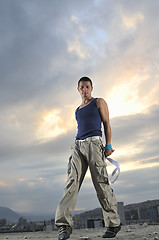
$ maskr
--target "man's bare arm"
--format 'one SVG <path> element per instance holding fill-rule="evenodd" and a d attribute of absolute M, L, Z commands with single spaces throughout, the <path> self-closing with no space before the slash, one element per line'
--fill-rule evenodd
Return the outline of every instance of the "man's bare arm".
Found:
<path fill-rule="evenodd" d="M 105 136 L 106 144 L 111 144 L 111 128 L 109 118 L 109 113 L 108 106 L 104 99 L 100 98 L 98 98 L 97 103 L 97 105 L 99 109 L 100 113 L 104 128 L 104 132 Z M 106 156 L 107 156 L 111 155 L 114 150 L 112 149 L 106 149 Z"/>

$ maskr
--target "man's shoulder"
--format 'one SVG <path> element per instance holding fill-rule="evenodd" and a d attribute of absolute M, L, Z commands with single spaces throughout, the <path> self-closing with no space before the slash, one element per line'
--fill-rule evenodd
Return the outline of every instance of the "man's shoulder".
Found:
<path fill-rule="evenodd" d="M 102 98 L 97 98 L 98 103 L 99 102 L 103 102 L 104 100 L 104 102 L 106 101 Z"/>
<path fill-rule="evenodd" d="M 97 106 L 99 109 L 100 110 L 107 108 L 107 104 L 105 100 L 102 98 L 98 98 L 97 101 Z"/>
<path fill-rule="evenodd" d="M 97 103 L 98 105 L 102 105 L 106 103 L 106 101 L 102 98 L 97 98 Z"/>

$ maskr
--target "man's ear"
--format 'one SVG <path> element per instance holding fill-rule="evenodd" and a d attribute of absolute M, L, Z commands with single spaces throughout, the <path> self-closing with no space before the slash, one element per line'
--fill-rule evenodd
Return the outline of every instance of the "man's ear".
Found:
<path fill-rule="evenodd" d="M 79 87 L 77 87 L 78 92 L 79 91 Z"/>

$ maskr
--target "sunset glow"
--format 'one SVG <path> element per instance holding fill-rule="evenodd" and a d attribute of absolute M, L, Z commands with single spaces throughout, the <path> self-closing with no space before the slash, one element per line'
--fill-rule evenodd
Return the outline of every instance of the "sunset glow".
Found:
<path fill-rule="evenodd" d="M 144 19 L 144 17 L 142 13 L 136 13 L 131 16 L 122 16 L 123 23 L 124 27 L 128 28 L 129 29 L 131 28 L 136 29 L 137 26 L 140 22 L 141 24 Z"/>
<path fill-rule="evenodd" d="M 111 118 L 124 115 L 128 115 L 136 113 L 138 113 L 145 110 L 146 107 L 144 102 L 141 101 L 138 95 L 138 86 L 140 83 L 140 78 L 139 80 L 137 76 L 126 82 L 124 82 L 124 83 L 114 87 L 110 93 L 107 98 L 108 100 L 108 105 L 110 114 L 110 118 Z"/>
<path fill-rule="evenodd" d="M 7 186 L 7 185 L 4 181 L 0 181 L 0 186 L 3 187 Z"/>
<path fill-rule="evenodd" d="M 55 138 L 62 134 L 64 134 L 70 130 L 74 128 L 74 110 L 72 113 L 72 107 L 69 107 L 69 113 L 68 111 L 64 118 L 64 116 L 61 109 L 53 109 L 53 110 L 46 113 L 45 114 L 41 123 L 38 129 L 37 134 L 38 138 L 41 139 L 45 140 L 51 138 Z M 64 108 L 67 108 L 69 106 L 64 106 Z"/>
<path fill-rule="evenodd" d="M 23 182 L 27 179 L 23 178 L 19 178 L 18 180 L 19 182 Z"/>

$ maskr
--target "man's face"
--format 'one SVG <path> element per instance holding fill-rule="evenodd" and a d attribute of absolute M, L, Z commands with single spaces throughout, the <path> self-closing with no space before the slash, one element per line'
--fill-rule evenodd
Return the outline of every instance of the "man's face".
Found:
<path fill-rule="evenodd" d="M 80 82 L 79 84 L 78 91 L 79 91 L 82 98 L 87 98 L 91 97 L 91 93 L 93 89 L 93 87 L 92 87 L 90 82 L 88 81 L 84 82 Z"/>

